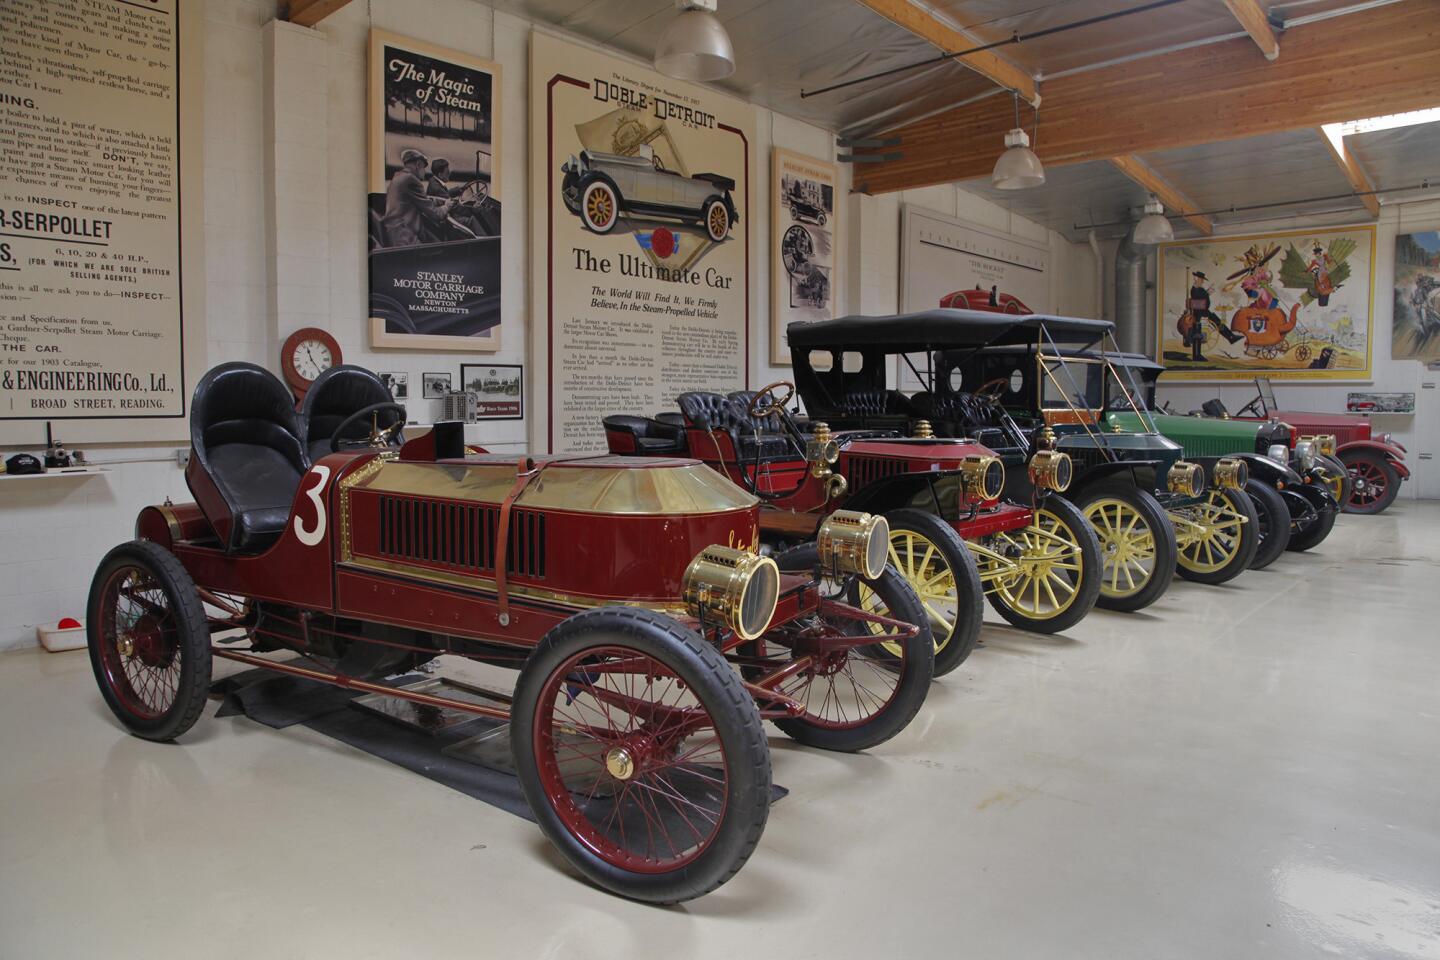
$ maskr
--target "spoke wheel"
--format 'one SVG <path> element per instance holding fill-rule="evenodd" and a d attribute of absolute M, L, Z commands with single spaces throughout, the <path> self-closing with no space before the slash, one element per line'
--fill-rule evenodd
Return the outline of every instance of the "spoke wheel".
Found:
<path fill-rule="evenodd" d="M 623 896 L 670 904 L 702 895 L 733 877 L 752 852 L 767 819 L 771 785 L 769 755 L 756 706 L 722 656 L 692 631 L 660 614 L 635 608 L 601 608 L 573 616 L 549 632 L 521 671 L 512 723 L 512 751 L 526 797 L 542 829 L 568 859 L 591 880 Z"/>
<path fill-rule="evenodd" d="M 87 637 L 91 662 L 101 692 L 112 711 L 131 732 L 146 739 L 171 740 L 190 728 L 202 712 L 212 671 L 208 624 L 200 598 L 187 572 L 172 554 L 155 544 L 141 540 L 115 547 L 102 562 L 93 580 L 88 605 Z"/>
<path fill-rule="evenodd" d="M 1175 529 L 1163 508 L 1151 493 L 1141 490 L 1132 482 L 1118 482 L 1112 480 L 1087 488 L 1079 494 L 1080 507 L 1098 538 L 1102 567 L 1099 607 L 1130 613 L 1148 606 L 1160 597 L 1173 581 L 1176 558 Z"/>
<path fill-rule="evenodd" d="M 1381 513 L 1391 505 L 1398 495 L 1400 481 L 1399 474 L 1383 455 L 1367 450 L 1342 453 L 1342 459 L 1349 473 L 1352 483 L 1351 497 L 1345 507 L 1346 512 L 1371 515 Z"/>
<path fill-rule="evenodd" d="M 1248 568 L 1258 545 L 1258 516 L 1248 496 L 1229 489 L 1212 489 L 1200 503 L 1174 511 L 1179 549 L 1177 572 L 1183 577 L 1198 582 L 1216 584 L 1227 582 Z"/>
<path fill-rule="evenodd" d="M 718 200 L 711 202 L 707 209 L 706 218 L 707 232 L 711 240 L 717 243 L 724 240 L 728 234 L 730 225 L 728 212 L 724 204 Z"/>
<path fill-rule="evenodd" d="M 594 232 L 600 234 L 608 233 L 613 227 L 618 217 L 618 201 L 614 189 L 606 182 L 597 180 L 587 186 L 582 199 L 582 213 L 586 226 Z"/>
<path fill-rule="evenodd" d="M 943 676 L 958 667 L 972 652 L 978 639 L 983 619 L 982 599 L 983 593 L 975 560 L 954 528 L 937 516 L 919 510 L 901 509 L 885 514 L 891 529 L 889 563 L 913 588 L 927 617 L 935 642 L 935 676 Z M 887 615 L 878 609 L 879 598 L 869 587 L 862 585 L 860 593 L 863 608 Z M 886 647 L 893 656 L 900 653 L 893 643 Z"/>
<path fill-rule="evenodd" d="M 914 637 L 827 650 L 826 641 L 836 637 L 895 636 L 882 626 L 846 617 L 841 613 L 814 613 L 752 643 L 753 653 L 768 660 L 765 668 L 746 670 L 752 680 L 762 673 L 802 661 L 804 665 L 774 688 L 804 706 L 804 715 L 775 719 L 776 726 L 798 742 L 826 749 L 849 751 L 868 749 L 890 739 L 906 727 L 920 709 L 934 675 L 934 642 L 927 618 L 912 587 L 895 570 L 888 568 L 873 582 L 849 577 L 844 582 L 822 581 L 821 592 L 828 598 L 921 627 Z M 813 542 L 788 551 L 775 558 L 782 572 L 815 571 L 818 553 Z"/>
<path fill-rule="evenodd" d="M 1099 545 L 1093 530 L 1078 509 L 1060 497 L 1051 497 L 1034 511 L 1032 522 L 1026 528 L 996 533 L 979 545 L 977 562 L 988 601 L 998 614 L 1015 626 L 1036 632 L 1051 633 L 1066 629 L 1087 614 L 1096 603 L 1101 587 L 1097 572 L 1101 567 Z"/>

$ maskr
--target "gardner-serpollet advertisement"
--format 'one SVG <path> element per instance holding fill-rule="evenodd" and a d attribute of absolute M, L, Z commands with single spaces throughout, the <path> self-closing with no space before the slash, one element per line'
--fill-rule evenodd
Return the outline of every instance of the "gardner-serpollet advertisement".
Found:
<path fill-rule="evenodd" d="M 184 417 L 186 394 L 182 331 L 179 175 L 179 12 L 175 0 L 143 5 L 97 0 L 59 16 L 42 4 L 0 3 L 0 59 L 6 67 L 0 90 L 0 391 L 0 420 L 146 419 Z M 17 427 L 0 431 L 0 440 L 16 435 Z"/>
<path fill-rule="evenodd" d="M 370 41 L 370 155 L 369 242 L 370 306 L 373 346 L 429 350 L 494 351 L 500 348 L 501 290 L 501 207 L 499 201 L 499 65 L 464 54 L 375 30 Z"/>
<path fill-rule="evenodd" d="M 532 38 L 532 201 L 535 214 L 535 356 L 547 366 L 546 389 L 535 398 L 542 408 L 532 422 L 532 449 L 541 452 L 592 452 L 606 449 L 601 419 L 610 414 L 646 415 L 678 409 L 676 398 L 683 391 L 731 392 L 747 386 L 751 198 L 750 193 L 754 111 L 750 105 L 537 31 Z"/>

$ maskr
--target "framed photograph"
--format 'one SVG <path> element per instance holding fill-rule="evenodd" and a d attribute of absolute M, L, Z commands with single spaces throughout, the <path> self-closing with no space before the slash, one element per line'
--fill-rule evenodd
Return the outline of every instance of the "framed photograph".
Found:
<path fill-rule="evenodd" d="M 1304 380 L 1366 380 L 1370 379 L 1376 226 L 1369 225 L 1187 240 L 1160 245 L 1156 358 L 1174 380 L 1249 380 L 1258 376 Z"/>
<path fill-rule="evenodd" d="M 408 387 L 408 372 L 379 372 L 378 375 L 382 382 L 390 391 L 395 400 L 402 402 L 409 398 Z"/>
<path fill-rule="evenodd" d="M 773 152 L 771 191 L 772 260 L 771 363 L 778 365 L 789 364 L 790 356 L 785 337 L 786 328 L 792 322 L 813 322 L 831 319 L 835 316 L 835 290 L 839 279 L 834 273 L 837 258 L 838 216 L 837 193 L 838 171 L 834 163 L 777 148 Z"/>
<path fill-rule="evenodd" d="M 1399 234 L 1396 239 L 1393 303 L 1392 359 L 1413 359 L 1429 363 L 1440 359 L 1440 230 Z"/>
<path fill-rule="evenodd" d="M 523 418 L 524 402 L 523 367 L 519 365 L 479 364 L 462 364 L 461 369 L 460 390 L 475 392 L 477 399 L 477 420 L 518 420 Z"/>
<path fill-rule="evenodd" d="M 369 89 L 369 264 L 371 335 L 373 347 L 441 351 L 488 352 L 500 349 L 501 272 L 500 129 L 501 78 L 499 64 L 374 29 L 370 38 Z"/>
<path fill-rule="evenodd" d="M 452 376 L 449 372 L 435 373 L 427 372 L 422 374 L 423 390 L 422 395 L 424 399 L 443 399 L 451 390 Z"/>

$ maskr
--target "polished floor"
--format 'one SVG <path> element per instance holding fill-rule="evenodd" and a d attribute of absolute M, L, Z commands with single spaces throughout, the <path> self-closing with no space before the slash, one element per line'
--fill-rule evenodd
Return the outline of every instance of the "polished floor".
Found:
<path fill-rule="evenodd" d="M 0 655 L 0 957 L 587 957 L 876 957 L 1123 958 L 1440 957 L 1440 504 L 1402 502 L 1381 518 L 1343 517 L 1327 544 L 1221 588 L 1180 582 L 1155 606 L 1136 616 L 1096 612 L 1064 638 L 1036 638 L 992 623 L 971 661 L 933 687 L 926 707 L 908 732 L 866 756 L 799 750 L 774 733 L 774 777 L 793 791 L 776 805 L 757 853 L 733 881 L 708 898 L 669 910 L 619 901 L 572 878 L 533 825 L 297 727 L 279 733 L 241 719 L 206 718 L 178 745 L 153 745 L 122 734 L 97 695 L 84 653 Z"/>

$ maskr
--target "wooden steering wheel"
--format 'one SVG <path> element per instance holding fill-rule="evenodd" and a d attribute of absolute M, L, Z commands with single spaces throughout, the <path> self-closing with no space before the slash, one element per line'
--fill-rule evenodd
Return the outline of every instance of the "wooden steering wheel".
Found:
<path fill-rule="evenodd" d="M 781 380 L 770 384 L 757 391 L 748 403 L 747 411 L 752 418 L 761 418 L 783 415 L 784 410 L 794 397 L 795 387 L 793 383 Z M 782 396 L 775 393 L 778 388 L 785 388 L 786 392 Z"/>
<path fill-rule="evenodd" d="M 972 392 L 975 397 L 987 403 L 993 404 L 998 402 L 1001 395 L 1009 385 L 1010 378 L 1001 376 L 986 382 Z"/>

